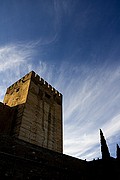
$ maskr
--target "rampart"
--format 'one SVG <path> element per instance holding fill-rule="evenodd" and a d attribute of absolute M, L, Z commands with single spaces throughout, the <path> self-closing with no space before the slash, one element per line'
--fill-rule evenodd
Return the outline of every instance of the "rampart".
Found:
<path fill-rule="evenodd" d="M 0 133 L 5 134 L 10 134 L 11 133 L 12 123 L 14 119 L 15 112 L 15 108 L 12 108 L 8 106 L 3 104 L 3 103 L 0 102 Z"/>

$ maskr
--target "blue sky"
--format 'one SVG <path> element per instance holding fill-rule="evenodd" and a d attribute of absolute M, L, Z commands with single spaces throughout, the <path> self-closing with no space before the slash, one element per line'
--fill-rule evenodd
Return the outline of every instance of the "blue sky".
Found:
<path fill-rule="evenodd" d="M 118 0 L 74 0 L 10 0 L 0 0 L 0 101 L 2 101 L 7 87 L 32 70 L 33 70 L 37 73 L 63 94 L 63 114 L 64 136 L 64 153 L 81 159 L 91 160 L 94 158 L 101 158 L 99 130 L 101 128 L 107 140 L 107 142 L 111 156 L 116 157 L 116 143 L 120 144 L 120 1 Z"/>

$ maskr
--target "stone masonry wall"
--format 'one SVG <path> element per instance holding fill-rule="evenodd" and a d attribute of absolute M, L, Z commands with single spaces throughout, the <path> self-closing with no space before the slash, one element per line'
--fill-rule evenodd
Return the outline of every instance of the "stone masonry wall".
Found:
<path fill-rule="evenodd" d="M 19 80 L 12 85 L 8 88 L 7 89 L 6 93 L 4 97 L 4 101 L 3 102 L 10 107 L 16 107 L 16 111 L 14 117 L 14 119 L 12 123 L 13 124 L 12 127 L 12 132 L 11 132 L 13 136 L 18 137 L 19 135 L 20 128 L 22 120 L 23 113 L 24 109 L 24 105 L 25 105 L 28 93 L 30 83 L 32 72 L 29 73 Z"/>
<path fill-rule="evenodd" d="M 62 152 L 63 151 L 62 138 L 62 95 L 56 91 L 56 92 L 49 88 L 48 84 L 46 84 L 35 76 L 33 72 L 31 79 L 31 81 L 28 95 L 27 100 L 25 105 L 22 119 L 22 123 L 20 129 L 19 138 L 31 143 L 50 149 L 58 152 Z"/>
<path fill-rule="evenodd" d="M 0 133 L 5 134 L 10 134 L 11 132 L 12 124 L 14 117 L 15 112 L 15 108 L 12 108 L 8 106 L 3 104 L 3 103 L 0 102 Z"/>
<path fill-rule="evenodd" d="M 19 80 L 8 88 L 7 89 L 4 99 L 3 103 L 4 101 L 4 105 L 5 104 L 11 107 L 21 104 L 25 103 L 27 98 L 29 87 L 31 76 L 32 72 L 28 74 Z"/>
<path fill-rule="evenodd" d="M 21 104 L 21 105 L 16 106 L 16 109 L 13 122 L 12 125 L 13 123 L 12 128 L 11 136 L 12 135 L 14 137 L 18 138 L 20 132 L 20 128 L 21 126 L 22 120 L 24 109 L 25 104 Z"/>

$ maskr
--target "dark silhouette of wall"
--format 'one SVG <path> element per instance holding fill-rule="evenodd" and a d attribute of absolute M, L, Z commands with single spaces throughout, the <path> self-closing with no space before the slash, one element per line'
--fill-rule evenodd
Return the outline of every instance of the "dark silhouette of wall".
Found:
<path fill-rule="evenodd" d="M 31 72 L 17 82 L 9 88 L 7 89 L 5 98 L 4 99 L 4 103 L 8 103 L 6 104 L 0 103 L 0 180 L 8 179 L 9 180 L 25 180 L 29 179 L 34 180 L 38 179 L 39 180 L 65 180 L 69 180 L 75 179 L 84 180 L 93 179 L 91 180 L 111 179 L 120 180 L 120 149 L 117 144 L 117 157 L 115 158 L 111 157 L 109 151 L 105 138 L 101 129 L 100 128 L 101 151 L 102 155 L 102 159 L 90 161 L 83 160 L 76 158 L 63 154 L 62 149 L 62 108 L 61 109 L 62 103 L 61 99 L 62 95 L 46 82 L 33 72 Z M 31 137 L 31 133 L 36 137 L 39 133 L 35 131 L 36 123 L 34 123 L 34 126 L 30 125 L 35 120 L 41 119 L 37 118 L 39 113 L 40 107 L 41 106 L 37 106 L 37 103 L 41 98 L 47 105 L 42 108 L 41 111 L 47 111 L 49 105 L 52 116 L 52 121 L 50 122 L 51 118 L 44 118 L 45 122 L 53 124 L 51 129 L 47 127 L 44 133 L 40 132 L 47 138 L 46 133 L 48 129 L 52 135 L 51 137 L 57 137 L 55 142 L 49 137 L 49 142 L 52 148 L 46 146 L 42 146 L 36 141 L 38 143 L 33 143 Z M 35 103 L 32 104 L 32 110 L 30 105 L 34 100 L 35 97 L 37 99 Z M 56 118 L 58 126 L 53 123 Z M 58 130 L 59 130 L 58 136 L 55 135 L 54 130 L 57 134 Z M 33 133 L 27 129 L 32 129 Z M 19 137 L 20 133 L 23 133 L 21 137 Z M 56 129 L 52 128 L 54 124 Z M 24 126 L 24 132 L 21 131 Z M 33 112 L 36 112 L 37 107 L 37 115 Z M 53 103 L 55 107 L 53 109 Z M 45 113 L 48 115 L 51 113 Z M 33 104 L 36 106 L 34 108 Z M 28 107 L 26 108 L 27 103 Z"/>

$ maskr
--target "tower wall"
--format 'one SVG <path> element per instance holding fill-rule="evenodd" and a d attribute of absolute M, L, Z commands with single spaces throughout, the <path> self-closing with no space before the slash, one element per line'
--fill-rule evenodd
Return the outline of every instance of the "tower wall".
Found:
<path fill-rule="evenodd" d="M 28 92 L 30 84 L 32 73 L 33 72 L 31 72 L 27 74 L 12 85 L 9 87 L 7 89 L 6 93 L 4 97 L 3 103 L 8 106 L 11 107 L 17 107 L 14 109 L 16 109 L 13 121 L 15 122 L 12 122 L 13 125 L 11 134 L 16 137 L 18 138 L 19 137 L 20 129 L 22 121 L 24 109 L 28 94 Z"/>
<path fill-rule="evenodd" d="M 32 72 L 29 73 L 19 80 L 12 85 L 8 88 L 7 89 L 3 102 L 5 102 L 3 103 L 11 107 L 21 104 L 25 103 L 27 98 L 29 87 L 31 78 Z"/>
<path fill-rule="evenodd" d="M 15 109 L 14 107 L 12 108 L 8 106 L 3 104 L 3 103 L 0 102 L 0 134 L 9 134 L 10 136 L 11 133 L 12 123 L 14 119 L 14 115 Z"/>
<path fill-rule="evenodd" d="M 53 150 L 58 152 L 62 152 L 63 150 L 62 124 L 62 95 L 50 85 L 36 74 L 32 71 L 17 82 L 9 88 L 8 88 L 3 102 L 10 106 L 17 106 L 17 110 L 15 123 L 14 124 L 13 135 L 21 139 L 34 144 Z"/>

